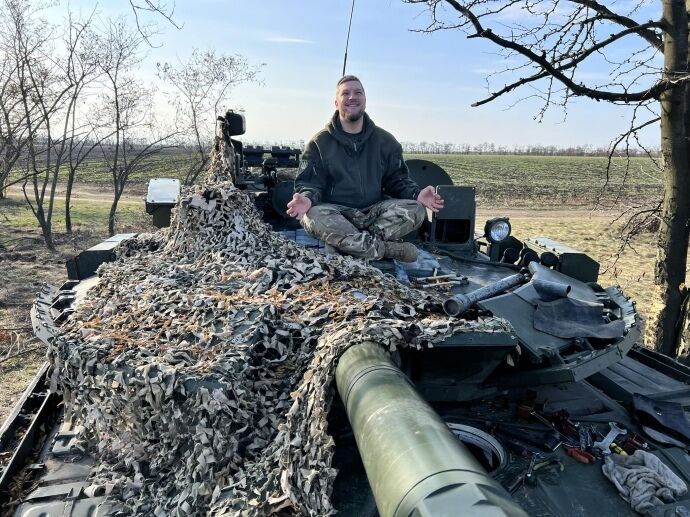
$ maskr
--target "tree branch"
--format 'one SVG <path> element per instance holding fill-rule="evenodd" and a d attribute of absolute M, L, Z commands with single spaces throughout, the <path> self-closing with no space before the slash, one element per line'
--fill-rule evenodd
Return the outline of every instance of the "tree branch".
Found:
<path fill-rule="evenodd" d="M 545 73 L 559 81 L 571 91 L 573 95 L 584 96 L 597 100 L 628 103 L 644 101 L 650 99 L 657 99 L 661 93 L 677 85 L 690 83 L 690 76 L 684 75 L 676 78 L 672 81 L 664 80 L 658 81 L 650 88 L 637 92 L 619 92 L 603 91 L 587 87 L 582 84 L 577 84 L 549 61 L 544 54 L 539 55 L 526 47 L 513 41 L 508 40 L 496 34 L 490 29 L 485 29 L 477 17 L 471 10 L 454 0 L 446 0 L 450 5 L 469 20 L 476 32 L 467 37 L 472 38 L 480 37 L 488 39 L 501 47 L 515 51 L 541 67 Z"/>
<path fill-rule="evenodd" d="M 610 37 L 577 54 L 577 56 L 572 58 L 566 63 L 560 66 L 555 67 L 556 70 L 563 71 L 574 68 L 592 54 L 623 37 L 638 32 L 634 29 L 627 29 L 612 35 Z M 470 106 L 475 107 L 488 103 L 505 94 L 525 84 L 539 80 L 552 74 L 545 70 L 528 77 L 522 78 L 510 84 L 505 86 L 500 90 L 491 94 L 490 96 L 474 103 Z M 657 26 L 658 22 L 649 22 L 643 26 Z"/>
<path fill-rule="evenodd" d="M 618 14 L 611 11 L 606 7 L 593 0 L 568 0 L 573 3 L 583 5 L 593 10 L 601 15 L 606 19 L 628 28 L 633 29 L 644 39 L 657 50 L 663 51 L 663 41 L 655 32 L 649 29 L 652 27 L 661 27 L 660 22 L 650 26 L 647 24 L 638 24 L 635 20 Z"/>

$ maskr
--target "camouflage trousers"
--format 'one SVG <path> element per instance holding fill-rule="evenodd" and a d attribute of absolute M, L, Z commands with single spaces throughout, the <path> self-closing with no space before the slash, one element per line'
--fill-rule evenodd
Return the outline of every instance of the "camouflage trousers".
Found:
<path fill-rule="evenodd" d="M 382 259 L 385 251 L 384 241 L 397 240 L 414 230 L 420 227 L 425 218 L 426 212 L 423 206 L 415 200 L 403 199 L 388 199 L 362 209 L 358 209 L 327 203 L 317 205 L 311 208 L 302 219 L 301 224 L 310 235 L 327 243 L 343 253 L 366 259 Z"/>

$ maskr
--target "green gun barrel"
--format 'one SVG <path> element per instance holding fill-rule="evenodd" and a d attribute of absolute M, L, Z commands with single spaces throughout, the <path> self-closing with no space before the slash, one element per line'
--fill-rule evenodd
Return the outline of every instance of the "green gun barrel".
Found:
<path fill-rule="evenodd" d="M 345 407 L 380 515 L 386 517 L 461 516 L 526 516 L 526 514 L 500 485 L 490 477 L 468 450 L 459 442 L 439 416 L 418 394 L 407 377 L 395 366 L 388 352 L 375 342 L 366 342 L 351 346 L 341 357 L 336 370 L 337 388 Z"/>

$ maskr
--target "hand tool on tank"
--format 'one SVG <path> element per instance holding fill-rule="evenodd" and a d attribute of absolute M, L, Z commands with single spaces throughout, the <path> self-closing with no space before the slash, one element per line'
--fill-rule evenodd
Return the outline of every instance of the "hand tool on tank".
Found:
<path fill-rule="evenodd" d="M 446 281 L 455 280 L 467 280 L 467 278 L 463 276 L 459 276 L 453 272 L 452 274 L 438 275 L 431 276 L 425 277 L 418 277 L 414 279 L 416 282 L 425 283 L 431 283 L 436 282 L 440 280 Z"/>
<path fill-rule="evenodd" d="M 609 422 L 610 429 L 606 436 L 600 441 L 594 442 L 593 447 L 594 450 L 599 452 L 605 456 L 611 454 L 611 446 L 614 442 L 618 436 L 627 434 L 627 430 L 620 427 L 614 422 Z"/>
<path fill-rule="evenodd" d="M 559 431 L 554 425 L 554 424 L 542 416 L 537 411 L 537 407 L 543 409 L 545 403 L 540 403 L 536 401 L 536 393 L 532 390 L 528 390 L 522 400 L 518 405 L 516 411 L 517 418 L 528 420 L 533 419 L 543 424 L 556 433 L 562 440 L 569 441 L 568 437 Z M 553 448 L 555 451 L 560 445 L 560 443 Z"/>
<path fill-rule="evenodd" d="M 609 450 L 614 453 L 624 456 L 628 456 L 629 454 L 626 450 L 617 443 L 614 440 L 609 446 Z M 600 438 L 604 438 L 603 434 L 597 431 L 595 431 L 596 435 Z M 593 452 L 598 452 L 598 450 L 594 449 L 593 448 Z"/>
<path fill-rule="evenodd" d="M 580 450 L 590 452 L 593 444 L 592 441 L 592 437 L 590 428 L 586 425 L 580 425 L 578 429 L 579 439 L 579 444 Z"/>
<path fill-rule="evenodd" d="M 472 422 L 493 435 L 508 447 L 514 454 L 523 458 L 527 458 L 535 454 L 545 454 L 539 449 L 555 450 L 560 444 L 559 438 L 550 428 L 546 428 L 541 424 L 509 422 L 482 417 L 473 417 L 463 416 L 463 422 Z"/>
<path fill-rule="evenodd" d="M 594 463 L 596 460 L 595 456 L 587 452 L 576 447 L 570 447 L 566 446 L 566 454 L 570 457 L 581 463 L 587 464 Z"/>
<path fill-rule="evenodd" d="M 614 441 L 610 446 L 610 450 L 615 453 L 624 456 L 628 456 L 628 453 L 616 443 Z"/>
<path fill-rule="evenodd" d="M 533 472 L 540 470 L 553 465 L 557 467 L 559 472 L 564 472 L 564 467 L 563 462 L 558 458 L 550 457 L 552 458 L 546 458 L 541 461 L 537 460 L 534 465 Z"/>
<path fill-rule="evenodd" d="M 535 410 L 532 410 L 529 414 L 535 419 L 540 422 L 548 426 L 560 436 L 563 443 L 568 444 L 573 443 L 573 440 L 557 429 L 555 425 L 547 419 L 541 415 Z"/>
<path fill-rule="evenodd" d="M 514 426 L 507 426 L 500 424 L 495 427 L 497 433 L 506 436 L 524 443 L 527 443 L 540 448 L 544 448 L 550 451 L 554 451 L 560 446 L 561 442 L 558 434 L 554 433 L 552 429 L 542 430 L 534 430 L 521 428 Z"/>
<path fill-rule="evenodd" d="M 649 446 L 644 440 L 635 433 L 630 433 L 626 439 L 622 444 L 623 450 L 629 454 L 634 454 L 635 451 L 639 449 L 648 450 Z"/>
<path fill-rule="evenodd" d="M 532 463 L 534 460 L 534 456 L 530 460 L 529 465 L 527 470 L 516 477 L 509 483 L 506 486 L 507 491 L 511 494 L 513 494 L 525 484 L 527 478 L 527 474 L 531 472 L 532 467 Z"/>
<path fill-rule="evenodd" d="M 539 453 L 535 453 L 531 455 L 529 462 L 527 470 L 514 479 L 507 487 L 508 492 L 512 494 L 518 489 L 525 484 L 526 481 L 531 478 L 535 463 L 536 463 Z"/>
<path fill-rule="evenodd" d="M 533 481 L 533 472 L 536 462 L 537 455 L 533 455 L 531 459 L 526 473 L 524 477 L 524 481 L 531 484 Z"/>
<path fill-rule="evenodd" d="M 566 435 L 575 439 L 579 439 L 580 435 L 580 424 L 574 422 L 570 419 L 570 415 L 568 411 L 564 409 L 560 409 L 556 414 L 555 418 L 557 427 Z"/>
<path fill-rule="evenodd" d="M 524 484 L 534 485 L 536 481 L 534 474 L 534 472 L 554 463 L 558 466 L 560 471 L 563 471 L 563 465 L 561 461 L 556 458 L 555 454 L 551 453 L 542 453 L 538 452 L 532 454 L 526 471 L 517 477 L 506 487 L 509 493 L 513 493 Z"/>
<path fill-rule="evenodd" d="M 536 483 L 536 472 L 542 469 L 553 465 L 557 466 L 559 472 L 563 472 L 564 466 L 561 460 L 552 456 L 548 457 L 542 457 L 538 456 L 533 457 L 534 462 L 531 462 L 525 477 L 525 482 L 530 485 L 534 486 Z"/>
<path fill-rule="evenodd" d="M 596 457 L 588 451 L 592 448 L 592 437 L 590 428 L 587 425 L 578 423 L 574 425 L 578 430 L 579 448 L 576 446 L 566 446 L 566 454 L 577 461 L 586 464 L 594 463 L 596 461 Z"/>

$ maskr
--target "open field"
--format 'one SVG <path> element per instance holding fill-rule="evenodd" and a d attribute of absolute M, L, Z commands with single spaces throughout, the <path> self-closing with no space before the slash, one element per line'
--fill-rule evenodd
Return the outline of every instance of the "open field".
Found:
<path fill-rule="evenodd" d="M 430 160 L 444 168 L 456 184 L 473 185 L 477 187 L 478 204 L 485 206 L 509 206 L 517 208 L 524 206 L 571 206 L 592 207 L 598 200 L 607 206 L 620 195 L 627 200 L 634 200 L 654 198 L 660 194 L 662 186 L 660 174 L 655 164 L 648 158 L 631 158 L 629 162 L 621 158 L 614 159 L 610 170 L 608 186 L 606 182 L 607 159 L 603 157 L 592 157 L 480 155 L 411 155 L 405 158 L 421 158 Z"/>
<path fill-rule="evenodd" d="M 607 206 L 620 196 L 626 200 L 634 200 L 654 198 L 660 194 L 662 185 L 659 170 L 651 159 L 638 157 L 629 159 L 614 158 L 610 169 L 608 184 L 606 178 L 607 158 L 588 156 L 546 156 L 409 154 L 405 159 L 426 159 L 438 164 L 446 170 L 456 184 L 473 185 L 477 187 L 478 202 L 482 205 L 519 207 L 524 206 L 592 206 L 599 200 Z M 130 175 L 130 186 L 142 190 L 150 179 L 157 177 L 171 177 L 183 180 L 190 162 L 190 155 L 180 151 L 168 151 L 144 160 L 141 168 Z M 78 184 L 96 185 L 106 188 L 111 185 L 112 179 L 103 159 L 86 160 L 78 171 L 76 180 Z"/>
<path fill-rule="evenodd" d="M 477 185 L 480 226 L 487 216 L 508 215 L 517 237 L 548 236 L 589 254 L 602 263 L 601 284 L 608 285 L 619 283 L 637 302 L 643 316 L 649 308 L 655 251 L 653 234 L 642 235 L 634 243 L 634 249 L 627 249 L 612 266 L 618 246 L 615 211 L 591 211 L 603 182 L 606 159 L 587 157 L 484 156 L 470 155 L 411 155 L 410 158 L 427 158 L 443 166 L 457 183 Z M 58 252 L 50 253 L 45 250 L 37 223 L 23 201 L 19 187 L 12 188 L 8 199 L 0 201 L 0 262 L 4 275 L 0 288 L 0 420 L 1 423 L 43 360 L 42 348 L 31 336 L 28 310 L 43 281 L 60 285 L 66 278 L 64 261 L 76 253 L 101 241 L 108 234 L 106 221 L 112 193 L 101 163 L 95 161 L 84 170 L 74 192 L 73 205 L 74 235 L 64 235 L 64 201 L 56 202 L 54 222 Z M 152 231 L 143 200 L 148 179 L 152 177 L 184 175 L 185 163 L 180 155 L 166 154 L 151 162 L 151 167 L 135 176 L 119 205 L 116 230 L 120 232 Z M 658 195 L 661 187 L 650 160 L 637 158 L 631 161 L 628 184 L 622 192 L 628 200 L 650 199 Z M 614 184 L 620 185 L 620 167 L 613 177 Z M 20 354 L 7 360 L 4 355 Z"/>
<path fill-rule="evenodd" d="M 163 177 L 177 178 L 183 180 L 193 157 L 181 150 L 169 150 L 163 153 L 145 158 L 129 177 L 130 184 L 140 187 L 147 184 L 150 178 Z M 96 154 L 91 158 L 86 159 L 77 170 L 75 180 L 77 184 L 97 185 L 107 187 L 112 185 L 112 176 L 105 161 Z M 22 172 L 18 170 L 11 175 L 10 181 L 23 177 Z M 66 183 L 66 177 L 61 178 L 61 184 Z"/>

